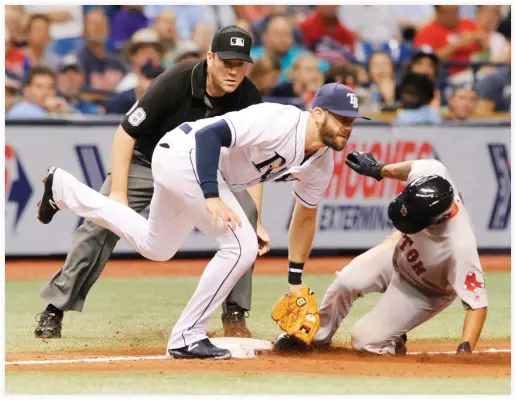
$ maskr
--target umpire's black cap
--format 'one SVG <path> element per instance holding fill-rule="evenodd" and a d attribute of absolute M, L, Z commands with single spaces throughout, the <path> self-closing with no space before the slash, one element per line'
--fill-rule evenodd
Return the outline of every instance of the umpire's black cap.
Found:
<path fill-rule="evenodd" d="M 250 55 L 252 44 L 252 39 L 248 32 L 236 26 L 227 26 L 218 31 L 214 36 L 211 47 L 211 51 L 219 56 L 223 60 L 240 60 L 254 63 Z"/>

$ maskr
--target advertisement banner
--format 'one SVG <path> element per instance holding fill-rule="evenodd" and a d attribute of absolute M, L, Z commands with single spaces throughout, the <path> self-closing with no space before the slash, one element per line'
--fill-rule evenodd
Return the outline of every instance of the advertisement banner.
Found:
<path fill-rule="evenodd" d="M 347 148 L 342 153 L 335 153 L 335 167 L 332 179 L 319 206 L 314 250 L 366 250 L 381 241 L 393 230 L 387 216 L 388 203 L 405 187 L 403 182 L 385 179 L 380 182 L 357 174 L 344 164 L 345 154 L 354 149 L 372 152 L 378 160 L 385 164 L 421 158 L 436 158 L 445 164 L 458 188 L 472 218 L 479 248 L 498 249 L 510 249 L 511 176 L 510 171 L 510 126 L 493 126 L 488 128 L 480 126 L 401 127 L 360 125 L 355 127 Z M 6 233 L 6 256 L 66 254 L 71 245 L 74 232 L 83 221 L 67 211 L 58 213 L 51 224 L 43 225 L 36 219 L 37 207 L 43 188 L 41 181 L 48 166 L 62 167 L 83 182 L 96 189 L 100 188 L 110 168 L 110 152 L 115 126 L 91 126 L 84 124 L 61 126 L 6 126 Z M 273 249 L 286 249 L 288 245 L 288 228 L 294 204 L 291 182 L 265 184 L 262 220 L 271 237 Z M 193 232 L 181 250 L 188 251 L 216 250 L 217 243 L 198 232 Z M 125 243 L 119 242 L 115 252 L 126 253 L 134 251 Z"/>

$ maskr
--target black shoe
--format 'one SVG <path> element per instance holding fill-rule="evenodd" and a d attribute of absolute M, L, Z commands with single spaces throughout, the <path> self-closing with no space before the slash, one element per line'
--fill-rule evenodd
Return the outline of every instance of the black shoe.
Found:
<path fill-rule="evenodd" d="M 200 341 L 196 342 L 184 347 L 177 349 L 168 349 L 169 355 L 175 358 L 189 359 L 200 358 L 227 359 L 231 358 L 231 354 L 229 350 L 223 349 L 218 348 L 211 343 L 207 338 Z"/>
<path fill-rule="evenodd" d="M 46 310 L 37 316 L 41 316 L 38 322 L 38 326 L 34 332 L 36 338 L 61 338 L 62 322 L 63 316 L 53 311 Z"/>
<path fill-rule="evenodd" d="M 398 355 L 406 355 L 407 351 L 406 343 L 408 339 L 407 334 L 403 334 L 398 340 L 396 340 L 395 350 L 395 354 Z"/>
<path fill-rule="evenodd" d="M 47 173 L 43 180 L 44 186 L 44 192 L 40 202 L 36 205 L 39 205 L 37 218 L 39 219 L 41 223 L 46 224 L 50 223 L 54 216 L 59 210 L 54 200 L 52 191 L 53 179 L 56 168 L 51 166 L 47 171 Z"/>
<path fill-rule="evenodd" d="M 253 336 L 247 327 L 245 320 L 247 311 L 236 305 L 232 306 L 228 308 L 227 312 L 222 314 L 222 321 L 224 333 L 224 337 L 233 337 L 250 338 Z"/>
<path fill-rule="evenodd" d="M 287 335 L 286 333 L 281 333 L 278 337 L 273 344 L 273 350 L 278 353 L 297 353 L 310 352 L 314 350 L 314 346 L 308 345 L 295 337 Z"/>

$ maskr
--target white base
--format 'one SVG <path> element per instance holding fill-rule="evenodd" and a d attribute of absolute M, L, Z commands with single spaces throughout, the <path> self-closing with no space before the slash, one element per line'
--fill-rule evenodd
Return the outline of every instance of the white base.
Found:
<path fill-rule="evenodd" d="M 263 352 L 272 350 L 272 343 L 268 341 L 250 338 L 240 338 L 224 337 L 222 338 L 210 338 L 210 341 L 217 347 L 229 350 L 232 354 L 232 358 L 254 358 L 258 355 Z"/>

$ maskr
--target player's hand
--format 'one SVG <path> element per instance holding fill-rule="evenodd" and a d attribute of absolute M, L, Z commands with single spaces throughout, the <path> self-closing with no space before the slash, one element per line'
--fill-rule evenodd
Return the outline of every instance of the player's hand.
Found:
<path fill-rule="evenodd" d="M 375 158 L 372 153 L 368 152 L 358 151 L 351 151 L 347 156 L 345 161 L 346 165 L 358 173 L 367 176 L 375 178 L 378 182 L 382 180 L 381 172 L 384 165 L 379 163 Z"/>
<path fill-rule="evenodd" d="M 270 238 L 267 232 L 264 228 L 260 220 L 258 220 L 257 225 L 257 235 L 258 239 L 259 247 L 258 255 L 261 256 L 267 253 L 270 249 Z"/>
<path fill-rule="evenodd" d="M 128 206 L 128 202 L 127 193 L 112 191 L 109 196 L 109 198 L 120 203 L 125 205 Z"/>
<path fill-rule="evenodd" d="M 290 285 L 289 288 L 290 293 L 295 293 L 300 290 L 304 287 L 306 287 L 307 286 L 303 284 L 300 284 L 296 285 Z"/>
<path fill-rule="evenodd" d="M 230 208 L 218 197 L 211 198 L 205 199 L 205 206 L 208 211 L 212 214 L 212 229 L 214 232 L 217 228 L 217 221 L 222 218 L 223 224 L 224 232 L 228 232 L 228 227 L 231 223 L 231 227 L 234 231 L 238 226 L 242 227 L 242 223 L 238 215 Z"/>

